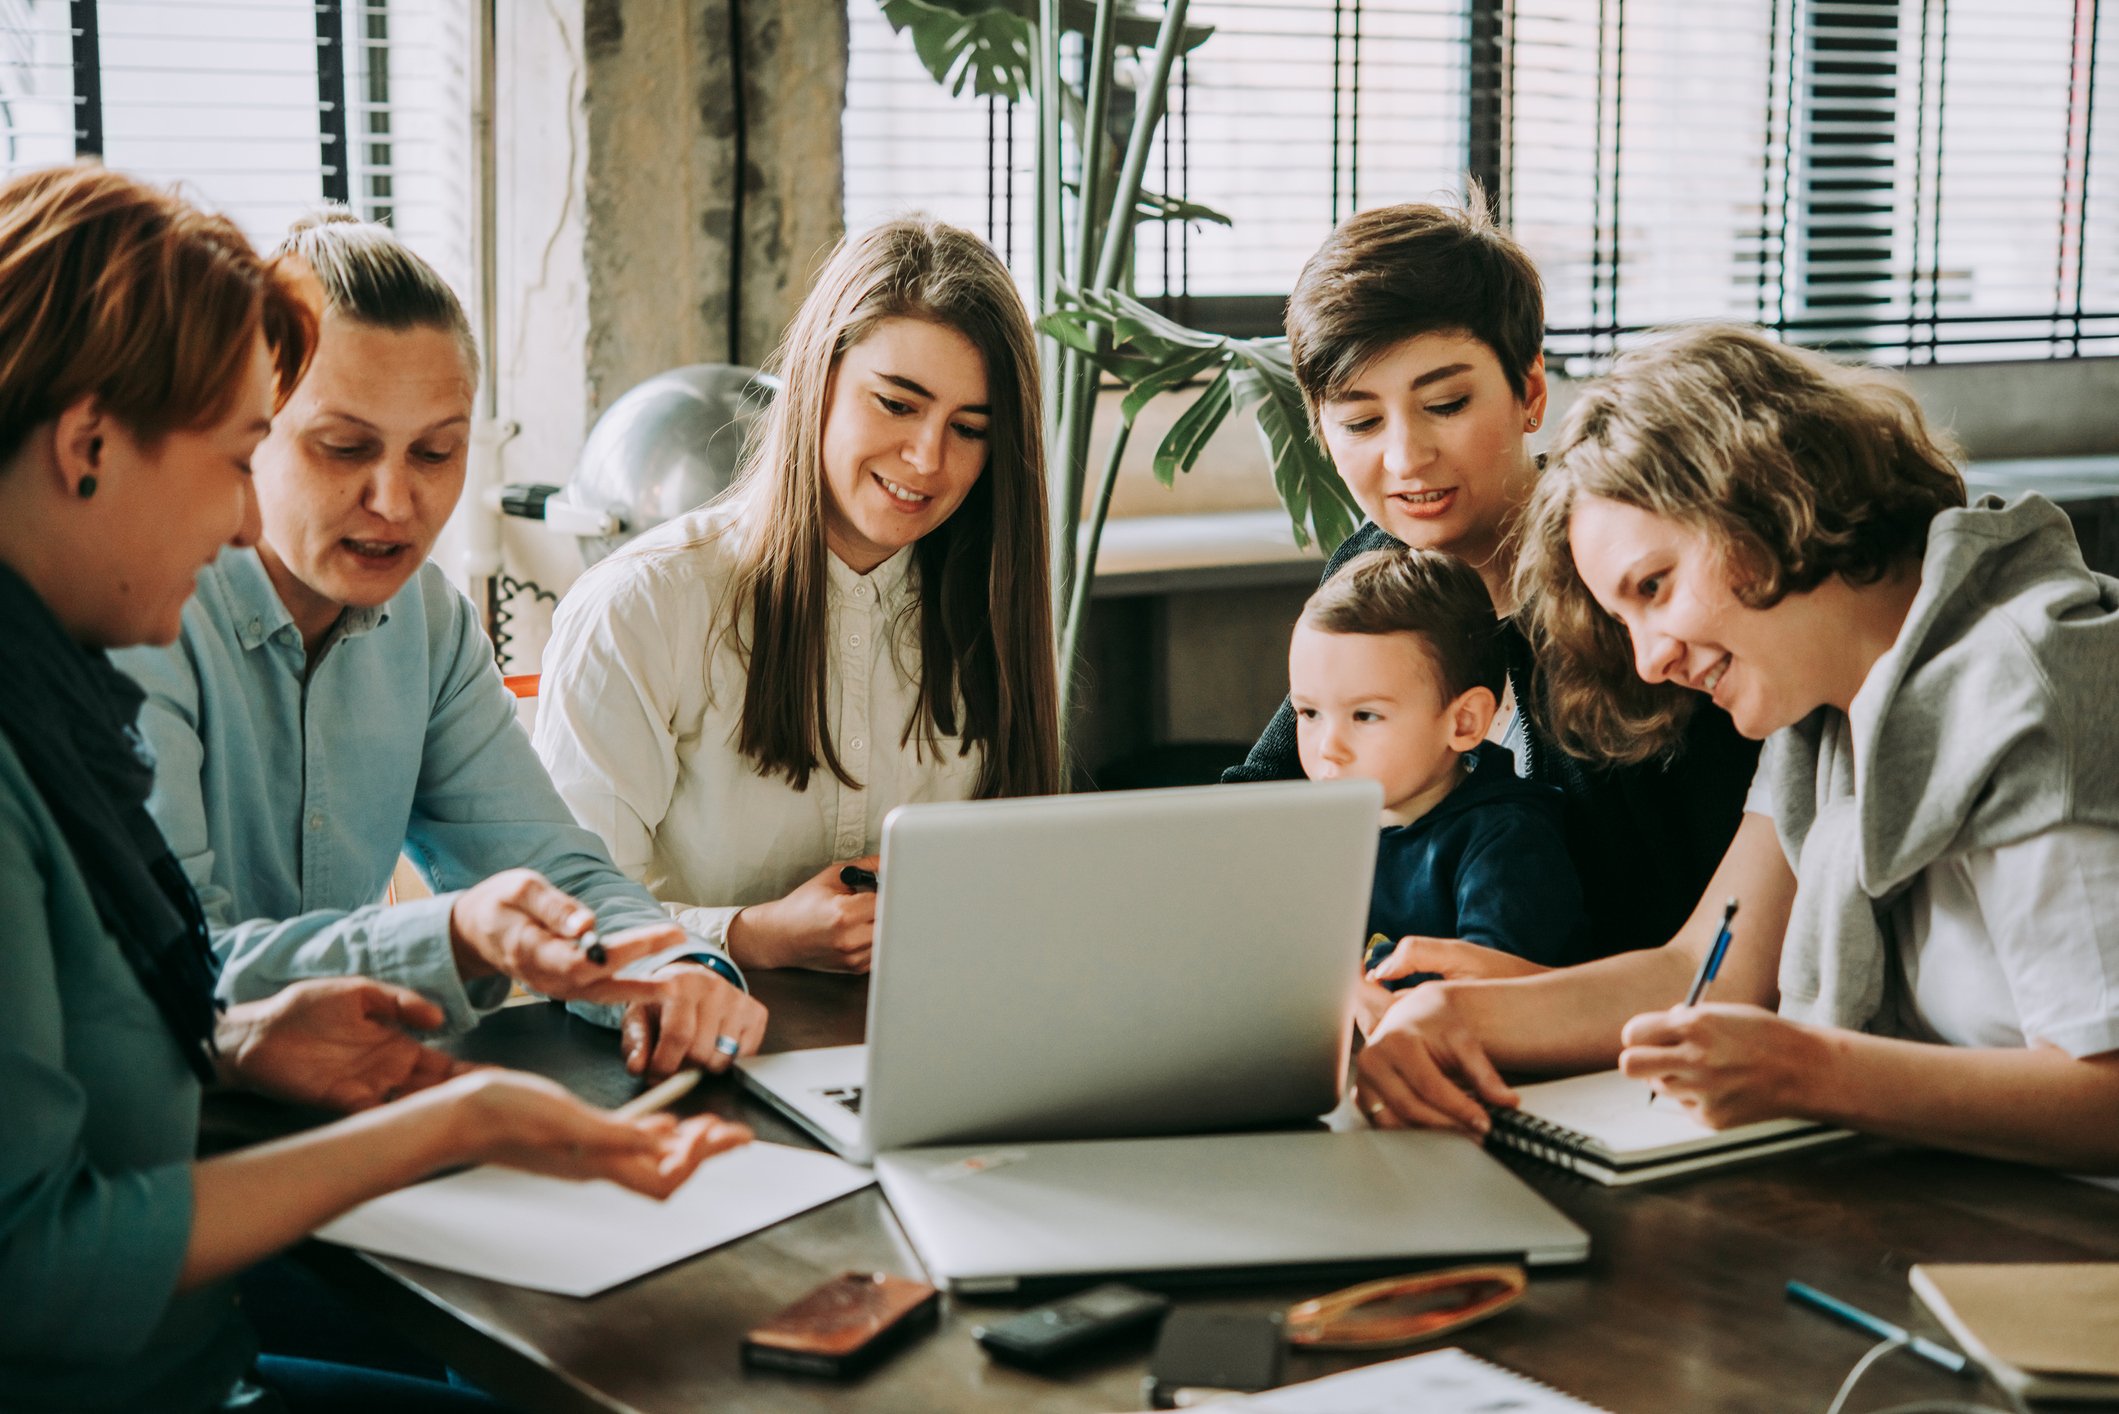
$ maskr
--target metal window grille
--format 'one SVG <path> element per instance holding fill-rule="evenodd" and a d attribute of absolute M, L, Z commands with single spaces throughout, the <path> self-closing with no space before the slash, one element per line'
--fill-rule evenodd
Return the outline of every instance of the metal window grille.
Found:
<path fill-rule="evenodd" d="M 1217 33 L 1185 62 L 1151 170 L 1170 193 L 1229 212 L 1235 226 L 1174 227 L 1139 241 L 1133 287 L 1195 323 L 1242 333 L 1273 329 L 1299 266 L 1337 220 L 1364 206 L 1433 198 L 1473 175 L 1546 276 L 1550 355 L 1558 366 L 1583 373 L 1649 330 L 1678 321 L 1720 317 L 1757 322 L 1789 338 L 1898 362 L 2119 354 L 2119 19 L 2105 0 L 1715 0 L 1194 0 L 1191 16 Z M 849 226 L 916 205 L 985 232 L 1027 274 L 1029 217 L 1005 193 L 1029 189 L 1031 148 L 1028 113 L 976 113 L 935 86 L 869 0 L 850 0 L 852 71 L 846 118 Z"/>
<path fill-rule="evenodd" d="M 471 290 L 469 167 L 469 24 L 466 0 L 0 0 L 0 175 L 98 153 L 109 165 L 151 180 L 181 183 L 191 197 L 232 217 L 262 249 L 277 243 L 291 219 L 326 200 L 345 202 L 365 216 L 390 223 L 459 290 Z"/>

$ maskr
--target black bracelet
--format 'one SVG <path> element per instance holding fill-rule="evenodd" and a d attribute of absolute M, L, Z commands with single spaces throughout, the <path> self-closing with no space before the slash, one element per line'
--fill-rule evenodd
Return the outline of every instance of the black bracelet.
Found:
<path fill-rule="evenodd" d="M 718 954 L 701 952 L 686 955 L 674 961 L 696 962 L 711 971 L 733 986 L 747 994 L 747 987 L 740 973 L 731 960 Z"/>

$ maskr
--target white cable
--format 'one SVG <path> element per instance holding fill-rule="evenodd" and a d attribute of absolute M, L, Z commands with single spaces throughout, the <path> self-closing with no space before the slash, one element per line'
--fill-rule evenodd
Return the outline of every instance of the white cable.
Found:
<path fill-rule="evenodd" d="M 1902 1335 L 1880 1343 L 1871 1349 L 1857 1362 L 1843 1382 L 1828 1409 L 1826 1414 L 1841 1414 L 1857 1385 L 1873 1366 L 1884 1358 L 1908 1346 L 1911 1337 Z M 1992 1405 L 1948 1399 L 1919 1401 L 1892 1406 L 1871 1414 L 2011 1414 L 2011 1410 Z M 2013 1414 L 2031 1414 L 2013 1394 L 2002 1390 L 2013 1408 Z"/>
<path fill-rule="evenodd" d="M 1855 1365 L 1842 1383 L 1828 1409 L 1826 1414 L 1841 1414 L 1858 1383 L 1877 1362 L 1909 1344 L 1910 1336 L 1902 1334 L 1884 1341 L 1871 1348 Z"/>

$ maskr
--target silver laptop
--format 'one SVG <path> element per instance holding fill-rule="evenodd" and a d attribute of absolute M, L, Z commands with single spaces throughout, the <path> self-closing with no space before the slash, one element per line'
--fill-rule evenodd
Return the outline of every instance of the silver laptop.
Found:
<path fill-rule="evenodd" d="M 966 1294 L 1115 1274 L 1160 1281 L 1333 1274 L 1461 1257 L 1569 1263 L 1587 1257 L 1588 1236 L 1477 1146 L 1454 1135 L 1372 1132 L 1343 1106 L 1359 939 L 1370 892 L 1381 791 L 1369 782 L 1294 783 L 903 807 L 886 818 L 868 1045 L 779 1054 L 742 1062 L 749 1084 L 840 1153 L 869 1161 L 934 1280 Z M 1211 1133 L 1309 1120 L 1334 1109 L 1338 1132 Z"/>
<path fill-rule="evenodd" d="M 886 1154 L 875 1165 L 884 1192 L 934 1282 L 963 1295 L 1086 1282 L 1114 1275 L 1154 1285 L 1267 1279 L 1337 1281 L 1365 1272 L 1447 1261 L 1507 1259 L 1542 1266 L 1585 1260 L 1588 1235 L 1468 1138 L 1439 1132 L 1377 1131 L 1364 1126 L 1355 1131 L 1193 1136 L 1188 1138 L 929 1148 Z"/>
<path fill-rule="evenodd" d="M 1367 914 L 1381 796 L 1372 781 L 1298 782 L 901 806 L 884 821 L 878 922 L 865 1045 L 786 1053 L 741 1062 L 747 1083 L 828 1146 L 855 1161 L 911 1146 L 1204 1132 L 1302 1122 L 1334 1109 L 1345 1087 L 1361 932 Z"/>

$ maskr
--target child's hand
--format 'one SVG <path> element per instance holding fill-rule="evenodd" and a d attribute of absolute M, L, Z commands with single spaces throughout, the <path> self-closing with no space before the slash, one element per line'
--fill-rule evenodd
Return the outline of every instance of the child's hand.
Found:
<path fill-rule="evenodd" d="M 1360 983 L 1355 1018 L 1359 1033 L 1365 1042 L 1396 998 L 1397 994 L 1376 982 L 1365 979 Z"/>
<path fill-rule="evenodd" d="M 1506 952 L 1461 940 L 1414 936 L 1403 937 L 1389 956 L 1368 971 L 1367 980 L 1379 984 L 1423 973 L 1438 975 L 1446 979 L 1522 977 L 1554 970 Z"/>

